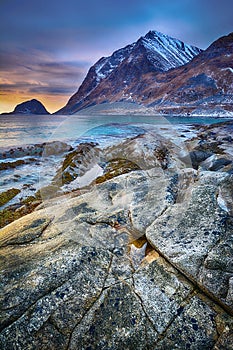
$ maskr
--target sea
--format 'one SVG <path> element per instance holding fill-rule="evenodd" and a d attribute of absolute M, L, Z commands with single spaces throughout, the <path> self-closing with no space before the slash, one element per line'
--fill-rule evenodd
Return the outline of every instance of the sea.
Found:
<path fill-rule="evenodd" d="M 15 150 L 21 147 L 55 141 L 62 141 L 74 147 L 83 142 L 96 142 L 102 147 L 106 147 L 112 144 L 147 132 L 151 132 L 155 129 L 159 127 L 162 133 L 169 138 L 179 134 L 183 139 L 192 138 L 195 134 L 194 124 L 203 125 L 208 125 L 229 120 L 229 118 L 213 117 L 189 117 L 185 116 L 181 117 L 173 116 L 168 117 L 141 115 L 75 115 L 69 116 L 47 115 L 36 116 L 22 115 L 0 115 L 0 163 L 14 162 L 17 160 L 27 160 L 31 155 L 26 155 L 20 156 Z M 34 156 L 34 162 L 29 161 L 19 166 L 6 169 L 1 168 L 0 185 L 0 193 L 12 188 L 18 188 L 22 192 L 7 204 L 12 204 L 16 201 L 33 194 L 40 188 L 50 183 L 58 168 L 62 161 L 61 156 L 41 157 Z"/>
<path fill-rule="evenodd" d="M 170 124 L 172 128 L 184 125 L 192 125 L 194 124 L 207 125 L 229 120 L 229 118 L 213 117 L 180 117 L 174 116 L 174 117 L 123 115 L 124 116 L 108 115 L 103 115 L 99 116 L 93 115 L 76 115 L 68 116 L 46 115 L 37 116 L 23 115 L 0 115 L 0 151 L 4 148 L 20 146 L 57 140 L 64 141 L 74 144 L 81 140 L 91 140 L 102 142 L 110 142 L 114 139 L 132 136 L 140 132 L 144 125 Z"/>

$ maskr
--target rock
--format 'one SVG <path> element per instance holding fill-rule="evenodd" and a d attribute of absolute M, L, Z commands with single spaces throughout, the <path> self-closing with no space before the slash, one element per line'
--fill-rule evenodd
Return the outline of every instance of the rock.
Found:
<path fill-rule="evenodd" d="M 151 215 L 144 224 L 137 224 L 146 214 L 138 208 L 145 206 L 145 196 L 148 192 L 144 189 L 144 196 L 137 196 L 137 186 L 140 176 L 146 177 L 145 172 L 139 171 L 119 176 L 93 188 L 93 190 L 79 197 L 70 199 L 37 211 L 5 227 L 1 232 L 1 336 L 1 346 L 5 349 L 17 348 L 22 349 L 81 349 L 85 348 L 108 349 L 122 349 L 123 344 L 129 349 L 164 348 L 164 344 L 168 344 L 168 348 L 174 348 L 181 336 L 178 348 L 182 349 L 187 342 L 191 349 L 212 347 L 231 324 L 231 317 L 216 304 L 205 297 L 201 292 L 195 293 L 195 285 L 154 250 L 149 252 L 135 270 L 132 264 L 129 248 L 132 236 L 142 234 L 151 221 Z M 129 204 L 132 211 L 137 208 L 136 228 L 128 216 Z M 130 195 L 121 201 L 115 199 L 119 194 L 120 189 L 126 189 Z M 151 211 L 161 220 L 156 212 L 156 204 L 149 200 L 147 212 Z M 154 202 L 161 202 L 162 194 L 158 197 L 154 196 Z M 222 328 L 220 331 L 215 318 L 221 320 Z M 147 175 L 151 182 L 159 180 Z M 206 194 L 213 193 L 208 189 Z"/>
<path fill-rule="evenodd" d="M 150 135 L 127 141 L 122 149 L 110 148 L 104 155 L 104 159 L 109 165 L 112 159 L 125 159 L 138 167 L 133 169 L 118 162 L 121 171 L 107 181 L 91 183 L 90 187 L 56 198 L 45 200 L 36 211 L 4 227 L 0 232 L 0 347 L 7 350 L 18 349 L 37 350 L 62 349 L 99 349 L 104 350 L 143 349 L 213 349 L 218 350 L 232 348 L 233 307 L 232 302 L 233 290 L 232 249 L 233 177 L 226 172 L 197 170 L 191 168 L 190 162 L 183 161 L 178 147 L 168 141 L 154 140 Z M 227 151 L 223 150 L 224 156 L 228 160 Z M 130 151 L 127 158 L 127 146 Z"/>
<path fill-rule="evenodd" d="M 66 143 L 65 142 L 57 141 L 53 141 L 45 143 L 31 145 L 27 145 L 22 147 L 17 147 L 9 149 L 11 150 L 6 150 L 1 153 L 0 154 L 0 159 L 10 158 L 14 159 L 16 158 L 20 158 L 29 156 L 34 157 L 38 157 L 42 156 L 45 157 L 53 155 L 57 155 L 65 153 L 69 151 L 71 151 L 72 147 Z"/>
<path fill-rule="evenodd" d="M 4 192 L 0 193 L 0 206 L 2 206 L 7 203 L 13 198 L 21 192 L 19 189 L 13 188 L 11 189 L 10 189 Z"/>
<path fill-rule="evenodd" d="M 77 148 L 68 153 L 65 157 L 61 167 L 58 169 L 56 174 L 52 182 L 54 186 L 56 184 L 61 187 L 65 184 L 68 184 L 75 180 L 78 177 L 80 177 L 86 173 L 99 159 L 100 150 L 96 146 L 98 144 L 91 142 L 89 143 L 82 143 L 77 146 Z M 47 145 L 46 147 L 46 153 L 47 151 Z"/>
<path fill-rule="evenodd" d="M 17 167 L 25 164 L 25 160 L 16 160 L 18 161 L 8 162 L 4 162 L 0 163 L 0 171 L 9 169 L 13 169 Z"/>
<path fill-rule="evenodd" d="M 66 143 L 65 142 L 57 141 L 52 141 L 50 142 L 45 143 L 47 144 L 42 144 L 44 145 L 43 152 L 43 157 L 48 157 L 52 155 L 58 155 L 63 154 L 67 152 L 72 150 L 72 147 Z"/>
<path fill-rule="evenodd" d="M 4 113 L 7 114 L 17 114 L 36 115 L 45 115 L 50 114 L 46 109 L 41 102 L 35 99 L 31 99 L 33 100 L 26 101 L 17 105 L 14 110 L 15 111 L 8 113 Z"/>
<path fill-rule="evenodd" d="M 227 166 L 230 164 L 232 164 L 232 161 L 223 157 L 222 155 L 218 155 L 214 154 L 206 159 L 206 160 L 200 163 L 199 164 L 201 169 L 204 170 L 216 171 L 223 170 Z"/>
<path fill-rule="evenodd" d="M 232 220 L 227 211 L 218 202 L 218 194 L 225 181 L 230 183 L 233 188 L 233 178 L 225 174 L 221 174 L 213 179 L 210 174 L 203 176 L 192 188 L 184 201 L 171 207 L 148 228 L 146 234 L 147 238 L 152 246 L 162 253 L 170 262 L 196 283 L 203 289 L 205 288 L 212 295 L 227 307 L 232 308 L 232 300 L 230 300 L 230 293 L 227 297 L 228 290 L 230 292 L 229 281 L 233 272 L 230 262 L 233 252 L 231 248 L 232 244 Z"/>
<path fill-rule="evenodd" d="M 199 150 L 195 150 L 195 151 L 190 152 L 190 156 L 194 169 L 198 169 L 198 167 L 201 163 L 207 159 L 212 156 L 212 153 L 204 151 Z"/>
<path fill-rule="evenodd" d="M 216 320 L 217 316 L 218 318 L 216 311 L 203 301 L 202 296 L 198 295 L 199 296 L 194 296 L 186 306 L 182 307 L 182 311 L 180 315 L 175 319 L 164 338 L 156 345 L 156 349 L 164 349 L 173 350 L 174 348 L 179 349 L 212 349 L 214 346 L 218 337 L 218 328 Z"/>

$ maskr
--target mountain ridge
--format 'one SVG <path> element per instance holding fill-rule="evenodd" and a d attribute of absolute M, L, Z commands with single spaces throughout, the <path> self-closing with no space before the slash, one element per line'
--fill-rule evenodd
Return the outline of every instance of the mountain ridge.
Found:
<path fill-rule="evenodd" d="M 102 83 L 108 81 L 109 85 L 114 85 L 116 92 L 124 89 L 124 85 L 130 84 L 135 80 L 140 79 L 142 75 L 151 72 L 163 72 L 176 67 L 182 65 L 201 52 L 203 51 L 196 47 L 186 44 L 179 40 L 156 31 L 149 31 L 146 35 L 141 37 L 135 42 L 113 52 L 111 56 L 100 58 L 89 70 L 84 80 L 77 91 L 69 100 L 66 106 L 55 113 L 58 114 L 71 114 L 92 105 L 91 99 L 93 95 Z"/>
<path fill-rule="evenodd" d="M 190 113 L 194 107 L 205 108 L 224 108 L 232 111 L 233 99 L 233 33 L 222 37 L 213 42 L 207 49 L 195 57 L 191 61 L 184 65 L 168 72 L 155 75 L 152 74 L 144 75 L 140 82 L 140 86 L 135 87 L 135 94 L 137 97 L 137 102 L 150 106 L 157 106 L 159 111 L 161 106 L 170 108 L 185 105 L 187 109 L 190 108 Z M 145 89 L 141 86 L 147 86 Z"/>

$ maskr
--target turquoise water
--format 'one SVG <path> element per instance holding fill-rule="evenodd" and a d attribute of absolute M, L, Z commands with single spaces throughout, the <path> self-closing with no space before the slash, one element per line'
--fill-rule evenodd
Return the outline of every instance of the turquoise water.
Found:
<path fill-rule="evenodd" d="M 0 116 L 0 163 L 10 162 L 15 161 L 20 159 L 25 160 L 32 155 L 21 156 L 12 150 L 20 146 L 44 143 L 55 140 L 65 141 L 73 146 L 81 142 L 93 141 L 99 143 L 102 147 L 124 139 L 142 134 L 146 131 L 153 132 L 154 128 L 160 127 L 160 133 L 167 138 L 176 142 L 176 136 L 182 136 L 178 138 L 179 143 L 183 141 L 185 137 L 190 138 L 196 134 L 192 129 L 192 124 L 211 124 L 223 121 L 230 120 L 225 118 L 207 118 L 175 117 L 165 118 L 157 116 L 86 116 L 36 116 L 10 115 L 6 116 Z M 15 197 L 9 204 L 15 203 L 20 199 L 34 194 L 40 188 L 50 183 L 58 168 L 61 162 L 61 156 L 42 157 L 33 155 L 33 161 L 20 166 L 1 171 L 0 182 L 0 193 L 14 187 L 20 189 L 20 194 Z M 9 152 L 5 153 L 8 148 Z"/>
<path fill-rule="evenodd" d="M 67 141 L 74 144 L 78 139 L 105 142 L 110 139 L 117 139 L 123 137 L 136 135 L 144 131 L 143 124 L 147 124 L 151 125 L 161 124 L 174 126 L 196 124 L 211 124 L 223 121 L 230 120 L 225 118 L 201 117 L 169 117 L 163 118 L 159 116 L 94 116 L 96 115 L 86 116 L 77 115 L 73 116 L 35 116 L 14 115 L 0 116 L 0 147 L 9 147 L 46 142 L 54 140 L 60 140 Z"/>

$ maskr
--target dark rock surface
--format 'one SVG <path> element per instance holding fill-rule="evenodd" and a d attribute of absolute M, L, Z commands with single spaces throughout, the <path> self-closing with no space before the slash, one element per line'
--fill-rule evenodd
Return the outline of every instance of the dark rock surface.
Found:
<path fill-rule="evenodd" d="M 114 350 L 129 349 L 193 349 L 219 350 L 232 349 L 233 303 L 232 237 L 233 227 L 233 181 L 231 173 L 224 167 L 216 171 L 202 169 L 200 164 L 196 170 L 179 151 L 179 144 L 171 142 L 169 137 L 166 141 L 159 132 L 157 136 L 149 134 L 123 142 L 123 148 L 109 148 L 105 160 L 124 156 L 139 167 L 100 183 L 94 181 L 89 189 L 82 190 L 60 197 L 44 201 L 36 211 L 10 224 L 0 231 L 0 294 L 1 320 L 0 347 L 4 349 L 45 349 L 110 349 Z M 232 144 L 226 136 L 231 127 L 229 123 L 224 126 L 201 128 L 197 138 L 187 142 L 187 154 L 205 142 L 205 148 L 218 157 L 221 148 L 221 157 L 232 160 Z M 213 139 L 205 137 L 210 131 L 217 138 L 219 147 L 213 146 Z"/>

